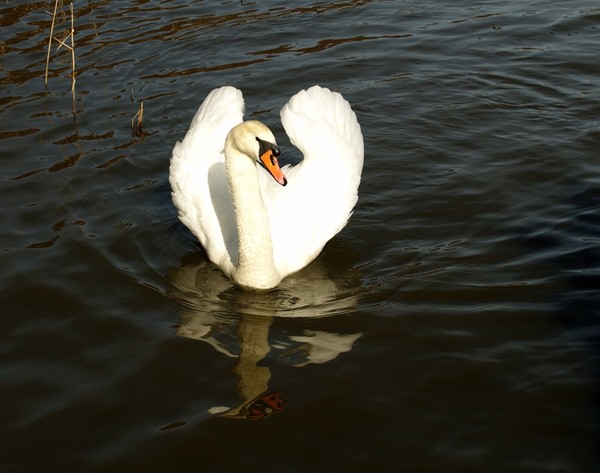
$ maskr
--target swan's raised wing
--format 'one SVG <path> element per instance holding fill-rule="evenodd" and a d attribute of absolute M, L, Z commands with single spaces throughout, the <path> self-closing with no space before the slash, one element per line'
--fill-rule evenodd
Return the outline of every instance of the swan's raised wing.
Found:
<path fill-rule="evenodd" d="M 226 137 L 229 131 L 243 120 L 244 104 L 242 93 L 238 89 L 227 86 L 212 90 L 195 114 L 188 131 L 182 142 L 175 145 L 170 164 L 170 180 L 173 201 L 179 212 L 179 218 L 199 240 L 206 251 L 211 261 L 227 270 L 232 270 L 232 259 L 237 259 L 237 234 L 233 209 L 226 176 L 223 150 Z"/>
<path fill-rule="evenodd" d="M 304 155 L 304 160 L 295 166 L 282 169 L 288 178 L 288 185 L 284 187 L 277 186 L 269 176 L 261 176 L 264 200 L 269 212 L 271 224 L 275 264 L 279 272 L 286 275 L 297 271 L 314 259 L 328 241 L 345 226 L 357 201 L 364 156 L 363 136 L 355 114 L 346 100 L 339 94 L 317 85 L 294 95 L 281 111 L 282 123 L 291 141 Z"/>

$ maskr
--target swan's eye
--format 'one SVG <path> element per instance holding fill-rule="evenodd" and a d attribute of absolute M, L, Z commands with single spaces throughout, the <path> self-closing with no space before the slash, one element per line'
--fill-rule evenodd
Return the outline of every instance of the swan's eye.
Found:
<path fill-rule="evenodd" d="M 281 155 L 281 151 L 280 151 L 279 147 L 267 141 L 263 140 L 258 137 L 254 137 L 259 144 L 259 156 L 261 156 L 267 152 L 271 152 L 273 156 L 278 157 Z"/>

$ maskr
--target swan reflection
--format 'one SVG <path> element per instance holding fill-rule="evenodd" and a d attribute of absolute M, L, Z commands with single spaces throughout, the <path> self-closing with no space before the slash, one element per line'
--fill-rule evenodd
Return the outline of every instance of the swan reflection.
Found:
<path fill-rule="evenodd" d="M 314 262 L 298 274 L 287 278 L 275 291 L 256 293 L 239 290 L 220 271 L 210 264 L 201 255 L 193 254 L 179 268 L 171 270 L 166 276 L 170 284 L 168 295 L 180 302 L 180 323 L 176 332 L 184 337 L 208 343 L 218 352 L 228 357 L 237 358 L 237 363 L 234 371 L 238 378 L 236 390 L 242 402 L 233 408 L 215 407 L 210 409 L 211 413 L 230 418 L 261 419 L 280 411 L 285 406 L 280 392 L 268 390 L 272 372 L 268 366 L 259 366 L 260 361 L 272 352 L 291 365 L 297 367 L 325 363 L 352 349 L 353 344 L 363 333 L 335 333 L 318 330 L 299 330 L 299 333 L 270 333 L 273 322 L 277 317 L 298 318 L 317 318 L 353 312 L 359 296 L 360 284 L 355 274 L 346 275 L 346 279 L 333 280 L 327 277 L 319 261 Z"/>

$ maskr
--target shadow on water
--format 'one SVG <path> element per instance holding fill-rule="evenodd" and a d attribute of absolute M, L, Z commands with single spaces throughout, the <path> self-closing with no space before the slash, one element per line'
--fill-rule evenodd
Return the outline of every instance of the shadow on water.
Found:
<path fill-rule="evenodd" d="M 523 242 L 529 253 L 536 255 L 542 259 L 547 259 L 547 255 L 552 255 L 549 259 L 559 270 L 565 281 L 565 288 L 555 293 L 552 299 L 557 311 L 557 319 L 572 337 L 583 342 L 593 355 L 589 358 L 595 361 L 595 382 L 592 388 L 593 405 L 596 406 L 596 428 L 600 429 L 600 385 L 600 332 L 598 328 L 598 320 L 600 316 L 600 275 L 598 271 L 600 265 L 600 186 L 580 184 L 573 188 L 571 197 L 566 201 L 564 214 L 557 222 L 543 224 L 525 232 Z"/>
<path fill-rule="evenodd" d="M 234 371 L 237 377 L 236 391 L 241 400 L 239 405 L 232 407 L 213 406 L 208 412 L 222 417 L 254 420 L 263 419 L 283 409 L 284 405 L 280 392 L 270 389 L 271 369 L 261 364 L 272 351 L 287 363 L 296 367 L 326 363 L 351 350 L 355 341 L 361 337 L 362 333 L 337 333 L 321 330 L 304 330 L 300 333 L 270 332 L 275 318 L 294 318 L 315 319 L 352 313 L 363 291 L 358 275 L 352 272 L 344 277 L 329 278 L 320 259 L 295 275 L 286 278 L 278 288 L 267 292 L 248 292 L 235 287 L 223 273 L 207 262 L 202 254 L 196 253 L 187 256 L 181 266 L 170 271 L 167 275 L 169 297 L 178 301 L 180 323 L 176 331 L 180 336 L 207 343 L 224 356 L 238 359 Z"/>

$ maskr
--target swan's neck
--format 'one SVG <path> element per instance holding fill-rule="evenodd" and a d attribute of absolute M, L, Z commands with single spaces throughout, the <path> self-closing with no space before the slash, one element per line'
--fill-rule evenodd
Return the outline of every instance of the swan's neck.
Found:
<path fill-rule="evenodd" d="M 225 158 L 227 174 L 235 214 L 238 237 L 238 263 L 232 275 L 234 281 L 243 286 L 258 289 L 268 289 L 276 286 L 281 280 L 274 266 L 270 224 L 266 208 L 263 202 L 258 180 L 256 163 L 247 156 L 234 149 L 227 140 L 225 148 Z"/>

